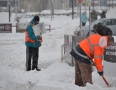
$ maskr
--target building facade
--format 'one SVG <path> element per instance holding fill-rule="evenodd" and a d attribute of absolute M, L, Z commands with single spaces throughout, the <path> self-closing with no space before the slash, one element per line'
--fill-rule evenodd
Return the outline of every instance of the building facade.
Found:
<path fill-rule="evenodd" d="M 68 9 L 72 7 L 72 0 L 0 0 L 0 11 L 9 11 L 9 6 L 10 8 L 10 10 L 20 12 L 24 11 L 25 12 L 39 12 L 43 10 L 50 10 L 51 8 L 56 9 Z M 116 0 L 91 0 L 91 6 L 108 6 L 113 7 L 111 6 L 116 6 Z M 78 5 L 78 4 L 77 0 L 73 0 L 73 3 L 74 7 Z M 87 1 L 89 0 L 82 0 L 82 5 L 85 6 Z"/>

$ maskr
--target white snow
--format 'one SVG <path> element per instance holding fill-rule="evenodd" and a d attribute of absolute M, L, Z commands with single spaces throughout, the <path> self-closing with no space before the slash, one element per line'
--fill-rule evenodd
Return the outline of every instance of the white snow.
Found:
<path fill-rule="evenodd" d="M 93 81 L 93 85 L 87 83 L 86 87 L 80 87 L 74 84 L 75 80 L 75 68 L 71 66 L 70 66 L 66 63 L 65 62 L 61 63 L 61 46 L 64 42 L 64 34 L 68 34 L 73 35 L 73 32 L 75 28 L 79 26 L 79 18 L 74 18 L 73 21 L 71 16 L 64 16 L 60 15 L 62 16 L 55 16 L 51 22 L 51 17 L 44 17 L 40 16 L 40 18 L 41 22 L 45 22 L 46 24 L 50 24 L 52 28 L 51 32 L 47 31 L 43 36 L 43 41 L 42 45 L 39 49 L 39 58 L 38 65 L 42 70 L 38 72 L 37 70 L 27 72 L 25 69 L 26 55 L 26 48 L 24 40 L 25 35 L 23 34 L 25 33 L 16 33 L 16 28 L 13 27 L 13 33 L 0 33 L 0 90 L 116 90 L 116 77 L 110 76 L 105 75 L 106 80 L 113 86 L 109 88 L 98 74 L 94 67 L 94 69 L 92 75 Z M 2 13 L 1 11 L 0 16 L 0 23 L 8 23 L 8 13 L 4 12 Z M 33 18 L 23 18 L 19 21 L 22 22 L 28 22 Z M 110 12 L 110 16 L 112 16 L 116 14 L 116 8 L 112 9 L 114 10 L 108 11 Z M 11 22 L 14 22 L 15 14 L 12 14 L 12 18 Z"/>

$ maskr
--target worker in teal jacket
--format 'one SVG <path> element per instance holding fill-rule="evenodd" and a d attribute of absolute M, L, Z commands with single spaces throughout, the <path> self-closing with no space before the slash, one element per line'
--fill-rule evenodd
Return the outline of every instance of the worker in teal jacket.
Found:
<path fill-rule="evenodd" d="M 40 71 L 40 68 L 39 70 L 37 64 L 38 66 L 38 61 L 39 53 L 38 55 L 39 51 L 39 47 L 41 46 L 41 41 L 39 40 L 40 36 L 38 35 L 39 36 L 35 36 L 34 32 L 32 27 L 37 24 L 38 24 L 40 20 L 39 16 L 35 16 L 31 21 L 29 25 L 27 27 L 25 31 L 25 35 L 26 33 L 25 38 L 26 52 L 26 71 L 28 71 L 36 69 L 38 71 Z M 31 58 L 32 60 L 32 66 L 31 63 Z"/>
<path fill-rule="evenodd" d="M 85 26 L 88 19 L 86 13 L 84 11 L 81 15 L 81 20 L 82 26 Z"/>

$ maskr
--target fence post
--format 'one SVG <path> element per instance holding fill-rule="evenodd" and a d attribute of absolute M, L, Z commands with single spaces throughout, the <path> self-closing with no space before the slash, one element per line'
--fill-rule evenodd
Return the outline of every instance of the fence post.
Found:
<path fill-rule="evenodd" d="M 49 25 L 49 30 L 51 33 L 51 25 Z"/>
<path fill-rule="evenodd" d="M 65 44 L 61 45 L 61 62 L 63 62 L 64 57 L 64 53 L 65 49 L 64 45 Z"/>

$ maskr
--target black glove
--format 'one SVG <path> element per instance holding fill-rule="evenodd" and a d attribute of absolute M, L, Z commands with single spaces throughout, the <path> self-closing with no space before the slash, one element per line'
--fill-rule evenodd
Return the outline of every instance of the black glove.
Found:
<path fill-rule="evenodd" d="M 98 72 L 99 75 L 102 76 L 103 75 L 103 71 Z"/>

